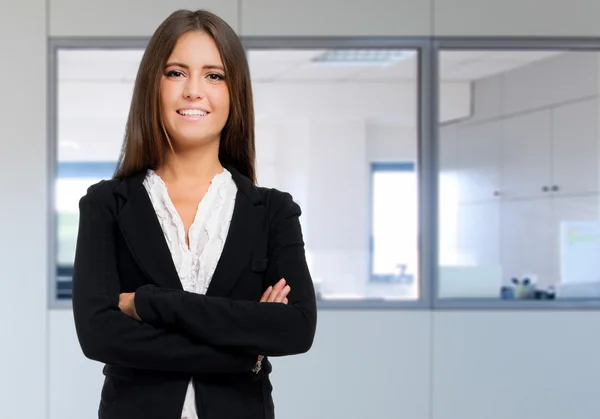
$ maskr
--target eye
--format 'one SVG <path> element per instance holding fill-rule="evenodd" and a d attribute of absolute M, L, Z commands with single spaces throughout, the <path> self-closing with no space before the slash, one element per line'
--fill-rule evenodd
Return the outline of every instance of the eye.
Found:
<path fill-rule="evenodd" d="M 212 73 L 208 75 L 209 79 L 213 81 L 221 81 L 225 79 L 226 78 L 222 75 L 218 73 Z"/>
<path fill-rule="evenodd" d="M 175 70 L 171 70 L 166 73 L 167 78 L 168 77 L 173 77 L 177 78 L 183 76 L 183 74 L 181 71 Z"/>

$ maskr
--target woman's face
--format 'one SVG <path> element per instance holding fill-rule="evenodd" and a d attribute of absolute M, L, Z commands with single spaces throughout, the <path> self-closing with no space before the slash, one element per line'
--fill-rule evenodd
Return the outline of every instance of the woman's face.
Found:
<path fill-rule="evenodd" d="M 167 62 L 160 84 L 160 94 L 161 116 L 167 132 L 176 149 L 184 149 L 219 141 L 221 132 L 227 121 L 229 115 L 230 101 L 223 63 L 214 40 L 204 32 L 195 31 L 186 33 L 179 38 Z"/>

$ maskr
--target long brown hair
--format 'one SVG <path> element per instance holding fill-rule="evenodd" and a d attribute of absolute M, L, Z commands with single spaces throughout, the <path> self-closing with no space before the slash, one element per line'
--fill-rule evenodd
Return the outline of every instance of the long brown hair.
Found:
<path fill-rule="evenodd" d="M 201 31 L 212 37 L 220 53 L 224 66 L 230 100 L 229 117 L 220 135 L 219 158 L 222 165 L 229 165 L 256 183 L 255 161 L 254 113 L 252 92 L 248 64 L 243 46 L 234 31 L 224 20 L 209 12 L 202 10 L 194 11 L 180 10 L 171 14 L 157 29 L 150 40 L 140 64 L 135 83 L 123 144 L 114 177 L 121 178 L 150 168 L 155 169 L 165 161 L 166 154 L 173 151 L 161 118 L 160 105 L 160 84 L 167 61 L 181 35 L 191 31 Z"/>

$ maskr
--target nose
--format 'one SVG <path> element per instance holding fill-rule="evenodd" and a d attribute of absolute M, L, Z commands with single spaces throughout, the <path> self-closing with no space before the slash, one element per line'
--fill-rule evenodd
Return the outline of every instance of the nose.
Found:
<path fill-rule="evenodd" d="M 187 81 L 183 90 L 183 94 L 186 99 L 202 99 L 205 94 L 202 85 L 201 81 L 198 81 L 191 77 Z"/>

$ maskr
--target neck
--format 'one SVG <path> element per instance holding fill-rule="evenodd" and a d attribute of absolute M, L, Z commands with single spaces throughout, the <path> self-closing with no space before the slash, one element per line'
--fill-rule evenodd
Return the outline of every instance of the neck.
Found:
<path fill-rule="evenodd" d="M 175 154 L 169 153 L 165 162 L 161 167 L 157 169 L 157 173 L 166 180 L 174 182 L 199 183 L 210 181 L 215 175 L 223 172 L 223 167 L 218 158 L 218 149 L 219 143 L 215 142 L 216 147 L 211 145 L 197 149 L 177 150 Z"/>

